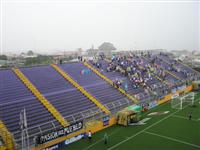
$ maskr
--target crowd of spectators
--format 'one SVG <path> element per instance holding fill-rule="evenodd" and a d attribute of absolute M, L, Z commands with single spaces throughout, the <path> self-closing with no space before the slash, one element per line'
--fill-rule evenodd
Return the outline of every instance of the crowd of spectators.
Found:
<path fill-rule="evenodd" d="M 180 63 L 176 60 L 172 59 L 167 62 L 166 58 L 168 58 L 168 55 L 164 53 L 159 53 L 161 54 L 154 55 L 148 52 L 147 54 L 135 55 L 134 53 L 130 53 L 127 55 L 117 55 L 112 57 L 106 68 L 102 68 L 102 65 L 100 60 L 99 62 L 97 58 L 93 60 L 93 65 L 100 69 L 103 69 L 108 72 L 120 72 L 122 76 L 123 76 L 127 77 L 130 84 L 125 84 L 124 89 L 127 90 L 127 86 L 131 86 L 133 88 L 137 88 L 142 87 L 144 90 L 144 94 L 145 94 L 149 95 L 150 91 L 154 95 L 159 95 L 161 96 L 167 94 L 171 88 L 177 87 L 179 83 L 174 83 L 172 82 L 166 85 L 164 82 L 168 79 L 166 78 L 168 74 L 165 70 L 172 72 L 178 72 L 182 74 L 186 79 L 192 77 L 195 73 L 187 69 L 180 65 Z M 121 87 L 122 83 L 124 82 L 117 78 L 116 78 L 113 84 L 116 88 Z M 158 81 L 155 77 L 155 76 L 162 80 L 163 81 Z M 102 61 L 105 57 L 99 57 Z M 184 84 L 181 81 L 180 84 Z"/>

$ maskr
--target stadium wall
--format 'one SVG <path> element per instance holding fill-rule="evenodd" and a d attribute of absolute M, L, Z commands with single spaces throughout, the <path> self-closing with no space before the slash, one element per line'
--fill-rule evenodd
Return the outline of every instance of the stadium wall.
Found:
<path fill-rule="evenodd" d="M 191 91 L 193 88 L 193 87 L 191 84 L 189 87 L 188 85 L 185 89 L 181 90 L 177 90 L 176 93 L 171 93 L 167 95 L 161 100 L 159 100 L 157 101 L 158 105 L 162 104 L 169 101 L 170 100 L 171 100 L 174 94 L 179 94 L 184 91 L 187 92 Z"/>
<path fill-rule="evenodd" d="M 64 141 L 71 138 L 82 134 L 90 132 L 89 131 L 89 130 L 93 133 L 95 133 L 106 128 L 111 126 L 115 124 L 116 124 L 116 119 L 117 118 L 113 117 L 109 119 L 109 124 L 106 126 L 105 127 L 102 121 L 94 121 L 90 123 L 93 125 L 88 125 L 84 128 L 78 131 L 63 137 L 61 137 L 59 138 L 44 144 L 40 145 L 33 150 L 48 150 L 48 148 L 51 149 L 50 147 L 55 146 L 55 145 Z"/>
<path fill-rule="evenodd" d="M 104 129 L 111 126 L 116 124 L 116 119 L 117 118 L 113 117 L 109 119 L 109 124 L 106 126 L 105 127 L 103 121 L 97 121 L 89 122 L 88 125 L 84 125 L 86 126 L 82 129 L 78 131 L 73 133 L 66 136 L 64 136 L 54 140 L 47 143 L 42 144 L 35 148 L 35 150 L 47 150 L 51 149 L 51 147 L 73 137 L 89 132 L 90 129 L 92 133 L 95 133 Z M 175 94 L 180 94 L 180 93 L 185 91 L 187 92 L 192 90 L 193 88 L 191 84 L 190 86 L 188 86 L 184 89 L 178 90 L 174 93 L 171 93 L 165 96 L 163 99 L 155 101 L 157 102 L 156 106 L 164 103 L 167 102 L 172 99 Z"/>

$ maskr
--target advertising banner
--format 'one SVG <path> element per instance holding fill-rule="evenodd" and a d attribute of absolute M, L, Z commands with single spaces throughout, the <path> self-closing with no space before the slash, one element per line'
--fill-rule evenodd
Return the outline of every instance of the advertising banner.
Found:
<path fill-rule="evenodd" d="M 47 148 L 46 148 L 42 150 L 56 150 L 62 147 L 64 147 L 68 145 L 81 139 L 84 137 L 84 134 L 80 134 L 80 135 L 73 137 L 62 142 Z"/>
<path fill-rule="evenodd" d="M 172 99 L 174 99 L 180 96 L 179 95 L 178 92 L 176 95 L 175 93 L 172 97 Z"/>
<path fill-rule="evenodd" d="M 157 106 L 158 105 L 156 100 L 151 102 L 150 101 L 148 108 L 149 109 L 151 109 Z"/>
<path fill-rule="evenodd" d="M 180 86 L 179 85 L 178 90 L 182 90 L 186 89 L 186 85 L 181 85 L 183 86 Z"/>
<path fill-rule="evenodd" d="M 70 125 L 67 127 L 65 127 L 57 131 L 53 131 L 51 132 L 37 137 L 37 142 L 38 144 L 42 144 L 50 141 L 60 137 L 65 136 L 72 133 L 77 131 L 83 128 L 83 121 L 81 121 Z"/>
<path fill-rule="evenodd" d="M 174 89 L 171 89 L 171 91 L 173 94 L 176 93 L 177 89 L 176 88 L 172 88 Z"/>

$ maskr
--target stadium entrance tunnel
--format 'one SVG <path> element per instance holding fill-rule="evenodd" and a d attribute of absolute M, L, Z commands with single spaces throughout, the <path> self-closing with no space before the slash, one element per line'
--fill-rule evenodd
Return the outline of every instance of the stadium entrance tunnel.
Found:
<path fill-rule="evenodd" d="M 137 105 L 132 105 L 134 106 L 130 106 L 122 110 L 117 113 L 117 124 L 125 126 L 127 126 L 131 123 L 135 123 L 139 121 L 140 121 L 141 117 L 141 115 L 142 107 Z"/>

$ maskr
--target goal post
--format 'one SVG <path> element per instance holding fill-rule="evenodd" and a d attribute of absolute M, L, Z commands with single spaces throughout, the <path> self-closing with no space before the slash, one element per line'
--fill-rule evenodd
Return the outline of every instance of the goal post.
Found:
<path fill-rule="evenodd" d="M 194 104 L 194 96 L 195 96 L 194 92 L 191 92 L 180 96 L 176 96 L 172 98 L 171 103 L 171 107 L 175 109 L 183 109 L 186 105 L 191 106 L 195 105 Z"/>

